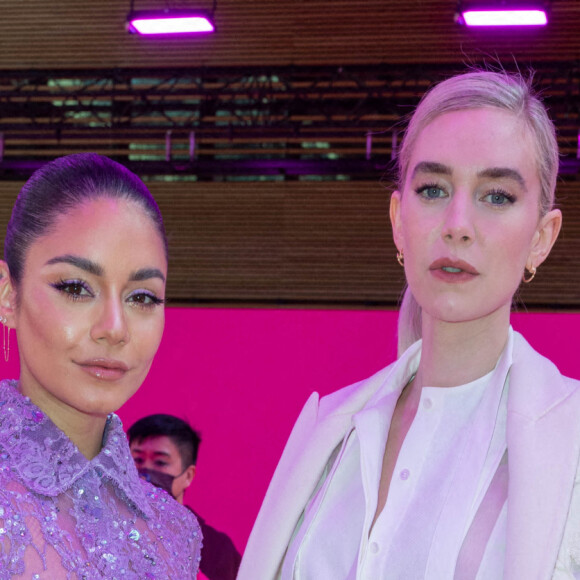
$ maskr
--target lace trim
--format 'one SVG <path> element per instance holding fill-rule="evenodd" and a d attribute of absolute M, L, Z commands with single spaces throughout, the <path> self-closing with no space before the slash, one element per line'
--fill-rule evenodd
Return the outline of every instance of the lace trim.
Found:
<path fill-rule="evenodd" d="M 120 499 L 124 499 L 132 508 L 136 508 L 146 517 L 153 516 L 143 488 L 133 484 L 138 477 L 119 417 L 113 414 L 109 415 L 104 432 L 102 450 L 92 461 L 87 460 L 73 443 L 43 412 L 18 390 L 18 381 L 4 379 L 0 384 L 0 445 L 3 449 L 0 459 L 9 461 L 11 469 L 18 480 L 30 490 L 44 496 L 55 497 L 67 490 L 92 468 L 100 478 L 112 481 L 120 494 Z"/>

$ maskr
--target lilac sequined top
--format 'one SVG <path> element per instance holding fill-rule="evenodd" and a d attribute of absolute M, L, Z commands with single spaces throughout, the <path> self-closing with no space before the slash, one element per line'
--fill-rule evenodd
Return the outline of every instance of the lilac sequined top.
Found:
<path fill-rule="evenodd" d="M 86 580 L 101 579 L 162 580 L 180 580 L 195 579 L 198 570 L 202 540 L 199 525 L 193 514 L 164 492 L 139 478 L 119 418 L 113 414 L 107 420 L 101 452 L 89 462 L 60 429 L 26 397 L 19 394 L 17 381 L 0 381 L 0 580 L 12 578 Z"/>

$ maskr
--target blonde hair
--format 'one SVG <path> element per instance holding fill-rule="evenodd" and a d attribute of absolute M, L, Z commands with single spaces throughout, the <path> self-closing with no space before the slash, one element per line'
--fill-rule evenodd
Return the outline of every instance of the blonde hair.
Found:
<path fill-rule="evenodd" d="M 546 108 L 532 87 L 532 78 L 526 79 L 520 74 L 482 70 L 469 72 L 449 78 L 434 86 L 424 95 L 412 116 L 407 127 L 401 146 L 397 161 L 399 191 L 403 191 L 413 149 L 421 131 L 436 118 L 443 114 L 457 111 L 490 107 L 507 111 L 519 117 L 533 136 L 536 147 L 536 161 L 541 188 L 540 215 L 544 215 L 553 208 L 559 161 L 558 146 L 554 124 L 549 117 Z M 398 350 L 399 356 L 414 342 L 421 338 L 421 308 L 407 286 L 400 307 L 398 327 Z"/>

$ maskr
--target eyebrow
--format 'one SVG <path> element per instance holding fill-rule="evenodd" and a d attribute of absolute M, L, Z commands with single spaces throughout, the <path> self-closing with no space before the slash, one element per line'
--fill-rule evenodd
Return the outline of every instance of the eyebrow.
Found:
<path fill-rule="evenodd" d="M 91 260 L 70 254 L 66 254 L 61 256 L 57 256 L 47 261 L 45 265 L 64 263 L 72 265 L 87 272 L 101 277 L 105 273 L 102 267 Z"/>
<path fill-rule="evenodd" d="M 153 278 L 158 278 L 165 282 L 165 277 L 159 269 L 155 268 L 143 268 L 138 270 L 132 274 L 129 281 L 141 281 Z"/>
<path fill-rule="evenodd" d="M 447 175 L 452 175 L 452 170 L 450 167 L 440 163 L 434 162 L 424 161 L 420 161 L 414 168 L 412 174 L 413 179 L 417 174 L 424 173 L 429 173 Z"/>
<path fill-rule="evenodd" d="M 64 263 L 72 265 L 91 274 L 98 276 L 104 276 L 104 269 L 98 264 L 91 260 L 70 254 L 64 254 L 66 255 L 57 256 L 47 261 L 45 265 L 50 265 Z M 156 268 L 143 268 L 133 272 L 129 279 L 131 281 L 142 281 L 154 278 L 158 278 L 165 282 L 166 280 L 162 272 Z"/>
<path fill-rule="evenodd" d="M 490 178 L 495 179 L 507 178 L 517 182 L 522 189 L 527 190 L 526 183 L 523 177 L 519 171 L 510 168 L 498 167 L 494 167 L 483 170 L 477 174 L 481 177 L 486 177 Z"/>
<path fill-rule="evenodd" d="M 491 167 L 478 172 L 477 176 L 486 178 L 497 179 L 507 178 L 517 182 L 522 189 L 527 190 L 526 183 L 520 172 L 512 168 L 500 167 Z M 413 179 L 417 174 L 428 173 L 451 176 L 453 170 L 448 166 L 437 162 L 421 161 L 414 167 L 412 175 Z"/>
<path fill-rule="evenodd" d="M 156 456 L 160 455 L 170 457 L 171 453 L 164 451 L 154 451 L 151 455 Z M 137 453 L 143 454 L 147 453 L 147 451 L 139 447 L 133 447 L 131 450 L 132 452 Z"/>

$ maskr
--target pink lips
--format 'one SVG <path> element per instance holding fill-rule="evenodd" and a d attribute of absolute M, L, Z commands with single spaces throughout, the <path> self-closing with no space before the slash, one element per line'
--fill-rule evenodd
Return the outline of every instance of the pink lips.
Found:
<path fill-rule="evenodd" d="M 108 381 L 112 381 L 117 380 L 123 377 L 129 369 L 123 362 L 111 359 L 98 358 L 83 361 L 77 363 L 83 371 L 97 379 Z"/>
<path fill-rule="evenodd" d="M 455 260 L 447 258 L 441 258 L 434 261 L 429 268 L 432 274 L 439 279 L 449 283 L 460 282 L 465 282 L 473 279 L 480 274 L 472 265 L 462 260 Z"/>

